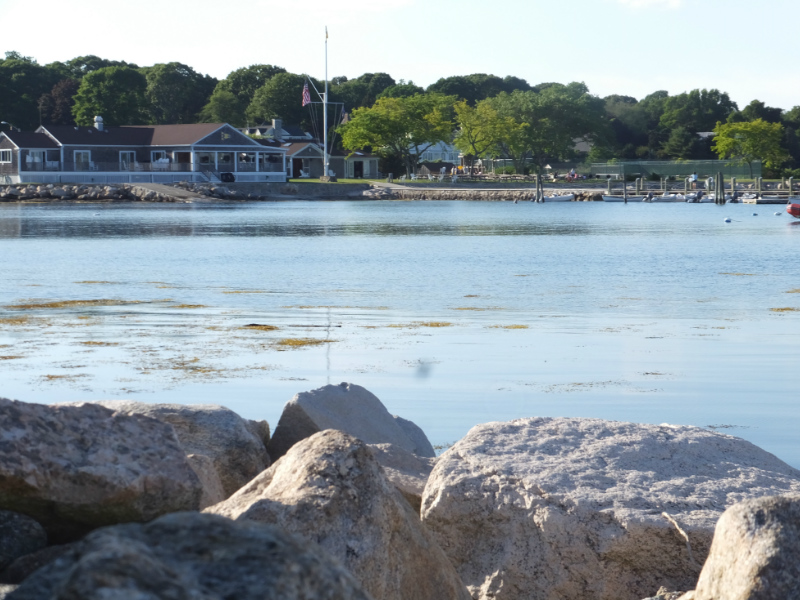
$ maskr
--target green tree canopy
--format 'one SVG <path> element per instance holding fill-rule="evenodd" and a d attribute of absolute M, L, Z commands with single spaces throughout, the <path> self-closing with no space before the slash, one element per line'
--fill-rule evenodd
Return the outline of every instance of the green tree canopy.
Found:
<path fill-rule="evenodd" d="M 86 126 L 93 125 L 95 115 L 102 116 L 106 125 L 130 125 L 145 124 L 147 120 L 147 103 L 145 97 L 147 82 L 145 77 L 139 70 L 128 67 L 104 67 L 87 74 L 83 79 L 75 96 L 75 102 L 72 110 L 76 124 Z"/>
<path fill-rule="evenodd" d="M 737 110 L 737 105 L 729 98 L 728 94 L 715 89 L 707 90 L 696 90 L 666 98 L 663 113 L 660 119 L 660 124 L 669 131 L 678 127 L 683 127 L 692 132 L 699 132 L 712 131 L 718 122 L 725 122 L 730 113 Z"/>
<path fill-rule="evenodd" d="M 395 98 L 408 97 L 412 96 L 416 94 L 424 93 L 424 89 L 416 85 L 411 81 L 406 82 L 401 79 L 397 84 L 388 87 L 378 94 L 378 98 L 387 97 Z"/>
<path fill-rule="evenodd" d="M 353 111 L 350 121 L 339 128 L 344 148 L 352 151 L 364 148 L 371 148 L 384 156 L 394 155 L 402 161 L 408 174 L 413 172 L 419 156 L 436 143 L 450 140 L 453 131 L 452 110 L 455 98 L 436 93 L 420 94 L 405 98 L 379 98 L 373 106 L 359 108 Z"/>
<path fill-rule="evenodd" d="M 51 91 L 41 96 L 39 102 L 40 113 L 42 118 L 42 122 L 46 124 L 65 125 L 70 125 L 74 123 L 74 119 L 72 113 L 72 108 L 74 104 L 74 98 L 80 86 L 80 82 L 76 79 L 68 78 L 62 80 L 55 84 Z"/>
<path fill-rule="evenodd" d="M 165 64 L 159 64 L 142 69 L 146 77 L 147 85 L 145 93 L 151 122 L 159 124 L 195 123 L 199 113 L 217 83 L 216 79 L 196 73 L 192 68 L 180 63 L 173 62 Z"/>
<path fill-rule="evenodd" d="M 713 143 L 713 149 L 721 159 L 732 159 L 749 165 L 752 178 L 752 161 L 761 160 L 766 167 L 776 170 L 787 157 L 787 153 L 781 146 L 783 135 L 783 126 L 779 123 L 769 123 L 761 119 L 757 119 L 753 121 L 737 123 L 718 123 L 714 130 L 716 134 Z"/>
<path fill-rule="evenodd" d="M 514 92 L 510 94 L 502 93 L 490 101 L 500 116 L 512 118 L 520 126 L 509 132 L 509 137 L 500 142 L 505 151 L 514 161 L 517 171 L 521 172 L 526 159 L 532 159 L 540 176 L 546 162 L 569 158 L 574 155 L 576 140 L 581 139 L 593 141 L 596 136 L 604 134 L 607 126 L 604 119 L 604 104 L 601 99 L 590 94 L 584 84 L 575 82 L 567 85 L 551 85 L 539 92 Z"/>
<path fill-rule="evenodd" d="M 258 89 L 246 111 L 246 117 L 250 123 L 263 123 L 275 118 L 281 118 L 285 123 L 303 125 L 307 127 L 311 126 L 311 106 L 303 107 L 302 102 L 303 87 L 307 80 L 306 76 L 283 72 L 274 76 L 268 82 Z M 312 101 L 316 101 L 314 89 L 309 85 Z M 319 83 L 312 80 L 313 84 L 319 89 Z"/>
<path fill-rule="evenodd" d="M 63 64 L 68 71 L 70 77 L 79 80 L 87 74 L 102 68 L 113 67 L 129 67 L 135 69 L 139 67 L 136 64 L 105 59 L 94 55 L 88 55 L 74 58 Z"/>
<path fill-rule="evenodd" d="M 525 80 L 514 77 L 507 77 L 503 79 L 498 76 L 480 73 L 463 76 L 453 76 L 445 78 L 441 78 L 427 88 L 427 92 L 436 92 L 455 96 L 460 99 L 465 100 L 472 106 L 476 105 L 478 101 L 496 96 L 502 92 L 510 93 L 517 90 L 525 91 L 531 89 Z"/>
<path fill-rule="evenodd" d="M 678 126 L 671 131 L 668 139 L 663 145 L 660 153 L 663 157 L 671 159 L 689 159 L 695 154 L 698 143 L 698 139 L 697 135 L 689 131 L 687 128 Z"/>
<path fill-rule="evenodd" d="M 5 54 L 5 59 L 0 60 L 0 119 L 7 121 L 19 128 L 28 130 L 37 128 L 39 121 L 39 101 L 41 97 L 51 91 L 54 85 L 62 78 L 60 73 L 56 69 L 39 65 L 33 58 L 24 56 L 12 51 Z"/>
<path fill-rule="evenodd" d="M 200 119 L 204 122 L 225 122 L 237 126 L 244 126 L 247 121 L 246 110 L 251 103 L 257 90 L 267 83 L 275 75 L 287 72 L 284 68 L 268 64 L 256 64 L 233 71 L 224 79 L 218 82 L 211 95 L 200 112 Z M 231 97 L 235 98 L 235 103 L 231 103 Z"/>
<path fill-rule="evenodd" d="M 352 80 L 345 77 L 337 77 L 330 81 L 329 90 L 331 101 L 342 102 L 346 110 L 350 111 L 356 108 L 372 106 L 385 90 L 397 85 L 395 81 L 388 73 L 366 73 Z"/>
<path fill-rule="evenodd" d="M 502 117 L 488 100 L 479 101 L 474 108 L 465 99 L 455 104 L 457 131 L 453 144 L 466 155 L 473 159 L 487 157 L 495 153 L 501 141 L 509 139 L 514 129 L 520 126 L 510 116 Z"/>

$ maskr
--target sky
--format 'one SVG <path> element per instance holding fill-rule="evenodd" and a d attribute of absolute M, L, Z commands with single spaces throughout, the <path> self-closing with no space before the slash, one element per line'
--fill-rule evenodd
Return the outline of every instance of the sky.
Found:
<path fill-rule="evenodd" d="M 352 78 L 368 72 L 383 72 L 424 87 L 443 77 L 476 73 L 519 76 L 530 83 L 583 81 L 595 95 L 622 94 L 640 99 L 656 90 L 666 90 L 672 95 L 699 88 L 715 88 L 727 93 L 743 109 L 753 98 L 786 110 L 800 104 L 800 79 L 796 71 L 800 56 L 793 29 L 800 18 L 800 3 L 796 0 L 764 0 L 758 4 L 741 0 L 506 0 L 498 3 L 485 0 L 279 0 L 139 0 L 135 2 L 111 2 L 107 0 L 0 0 L 0 51 L 15 50 L 44 64 L 90 54 L 143 66 L 180 61 L 198 72 L 222 79 L 233 70 L 253 64 L 272 64 L 322 79 L 325 75 L 325 31 L 328 27 L 328 75 Z"/>

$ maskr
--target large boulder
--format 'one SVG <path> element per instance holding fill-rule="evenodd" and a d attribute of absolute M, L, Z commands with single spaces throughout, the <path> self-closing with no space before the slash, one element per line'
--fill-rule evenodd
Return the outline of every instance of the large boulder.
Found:
<path fill-rule="evenodd" d="M 421 524 L 418 516 L 386 478 L 373 453 L 365 443 L 337 430 L 325 430 L 298 443 L 280 460 L 229 499 L 205 511 L 240 520 L 249 520 L 278 524 L 289 531 L 316 542 L 349 569 L 371 595 L 382 600 L 427 600 L 469 599 L 466 589 L 444 554 Z"/>
<path fill-rule="evenodd" d="M 718 600 L 723 599 L 752 600 L 783 600 L 800 597 L 800 497 L 765 497 L 745 501 L 728 508 L 718 521 L 711 550 L 699 578 L 695 592 L 695 600 Z"/>
<path fill-rule="evenodd" d="M 131 521 L 147 521 L 165 513 L 197 509 L 202 489 L 198 477 L 189 465 L 172 426 L 144 416 L 122 414 L 94 404 L 76 406 L 31 404 L 0 398 L 0 508 L 23 513 L 37 520 L 46 530 L 51 542 L 70 541 L 97 527 Z"/>
<path fill-rule="evenodd" d="M 411 505 L 418 514 L 420 512 L 422 496 L 426 484 L 435 463 L 435 459 L 422 457 L 390 444 L 371 444 L 370 448 L 384 471 L 387 478 L 401 493 Z"/>
<path fill-rule="evenodd" d="M 371 600 L 350 574 L 313 544 L 301 541 L 277 528 L 252 522 L 234 522 L 217 516 L 194 513 L 179 513 L 165 516 L 146 524 L 128 524 L 105 528 L 94 532 L 72 546 L 62 557 L 38 570 L 9 595 L 10 600 L 52 600 L 70 598 L 86 600 L 133 599 L 206 600 L 229 598 L 239 600 L 278 598 L 282 600 Z"/>
<path fill-rule="evenodd" d="M 713 536 L 714 524 L 727 506 L 746 498 L 800 491 L 800 472 L 746 441 L 694 427 L 637 424 L 573 418 L 532 418 L 477 426 L 437 460 L 423 496 L 422 518 L 453 562 L 475 599 L 507 598 L 640 600 L 665 585 L 670 590 L 693 589 Z"/>
<path fill-rule="evenodd" d="M 285 406 L 268 447 L 270 456 L 275 460 L 284 455 L 297 442 L 325 429 L 338 429 L 370 444 L 390 443 L 422 456 L 435 457 L 435 452 L 422 431 L 411 422 L 393 417 L 377 397 L 361 386 L 344 382 L 338 385 L 329 385 L 310 391 L 297 394 Z"/>
<path fill-rule="evenodd" d="M 195 454 L 208 456 L 212 460 L 226 496 L 230 496 L 268 466 L 270 461 L 262 438 L 254 432 L 266 426 L 267 438 L 269 434 L 268 425 L 244 419 L 226 407 L 214 405 L 153 404 L 121 400 L 117 401 L 101 401 L 96 403 L 121 413 L 144 415 L 172 425 L 179 441 L 186 454 Z"/>
<path fill-rule="evenodd" d="M 41 525 L 36 521 L 28 516 L 11 511 L 0 510 L 0 572 L 19 557 L 35 552 L 45 547 L 47 543 L 47 536 Z"/>

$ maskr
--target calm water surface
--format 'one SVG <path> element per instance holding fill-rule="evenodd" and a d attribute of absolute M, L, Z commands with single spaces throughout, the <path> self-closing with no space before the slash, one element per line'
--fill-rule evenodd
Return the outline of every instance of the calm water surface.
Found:
<path fill-rule="evenodd" d="M 119 397 L 154 402 L 221 403 L 248 417 L 277 422 L 283 404 L 297 392 L 347 380 L 369 388 L 393 411 L 420 424 L 434 444 L 455 441 L 476 423 L 530 416 L 578 416 L 653 423 L 665 422 L 713 427 L 750 440 L 800 468 L 800 411 L 797 406 L 800 356 L 800 270 L 797 265 L 800 226 L 777 206 L 664 204 L 417 202 L 290 202 L 286 203 L 151 205 L 0 205 L 0 395 L 38 403 Z M 253 323 L 278 329 L 245 327 Z"/>

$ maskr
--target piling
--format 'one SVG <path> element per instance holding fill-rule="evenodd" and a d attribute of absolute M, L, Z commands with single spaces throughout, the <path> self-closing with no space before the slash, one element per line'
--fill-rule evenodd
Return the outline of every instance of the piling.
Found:
<path fill-rule="evenodd" d="M 719 205 L 725 204 L 725 195 L 723 175 L 722 172 L 718 172 L 715 182 L 715 203 Z"/>

